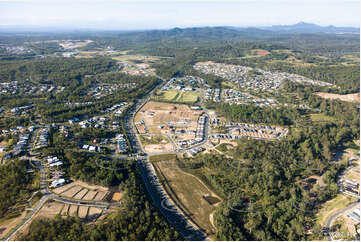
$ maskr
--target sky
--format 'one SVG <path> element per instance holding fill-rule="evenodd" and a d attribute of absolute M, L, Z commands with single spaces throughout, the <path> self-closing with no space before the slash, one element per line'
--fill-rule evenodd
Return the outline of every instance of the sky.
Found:
<path fill-rule="evenodd" d="M 248 27 L 295 24 L 301 21 L 318 24 L 324 26 L 330 25 L 360 27 L 360 0 L 222 0 L 201 0 L 195 1 L 185 0 L 181 1 L 171 0 L 42 0 L 0 0 L 0 27 L 47 27 L 77 29 L 135 30 L 140 29 L 167 29 L 177 27 L 227 26 Z"/>

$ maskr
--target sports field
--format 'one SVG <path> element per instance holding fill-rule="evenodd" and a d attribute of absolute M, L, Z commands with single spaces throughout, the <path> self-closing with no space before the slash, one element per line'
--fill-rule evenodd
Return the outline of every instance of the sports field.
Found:
<path fill-rule="evenodd" d="M 170 90 L 166 90 L 168 91 L 161 91 L 152 96 L 152 99 L 156 101 L 161 101 L 179 103 L 186 103 L 191 104 L 196 103 L 200 95 L 200 93 L 188 91 L 184 92 L 185 91 Z"/>

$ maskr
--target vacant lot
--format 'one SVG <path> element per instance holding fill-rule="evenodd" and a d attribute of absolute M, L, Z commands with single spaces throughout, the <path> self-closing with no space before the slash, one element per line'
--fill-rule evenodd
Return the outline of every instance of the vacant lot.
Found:
<path fill-rule="evenodd" d="M 184 210 L 198 226 L 205 230 L 208 235 L 214 234 L 216 230 L 212 224 L 210 218 L 211 213 L 215 210 L 215 206 L 222 200 L 218 196 L 209 189 L 207 187 L 200 179 L 179 169 L 173 169 L 172 164 L 174 168 L 178 168 L 175 163 L 171 163 L 163 164 L 162 162 L 154 163 L 158 173 L 159 173 L 160 177 L 164 184 L 167 191 L 171 196 Z"/>
<path fill-rule="evenodd" d="M 77 214 L 78 206 L 74 205 L 71 205 L 69 209 L 69 215 L 72 216 L 76 216 Z"/>
<path fill-rule="evenodd" d="M 323 98 L 330 99 L 338 99 L 342 101 L 351 102 L 356 102 L 360 103 L 360 93 L 348 94 L 343 95 L 337 94 L 326 93 L 322 92 L 317 92 L 319 93 L 314 93 L 317 95 Z"/>
<path fill-rule="evenodd" d="M 78 214 L 79 218 L 86 218 L 88 211 L 89 207 L 85 206 L 80 206 L 78 209 Z"/>
<path fill-rule="evenodd" d="M 23 211 L 19 216 L 9 219 L 4 219 L 0 220 L 0 238 L 2 238 L 8 233 L 18 224 L 24 219 L 26 215 L 26 211 Z"/>
<path fill-rule="evenodd" d="M 68 197 L 72 197 L 71 198 L 75 196 L 81 189 L 82 191 L 82 187 L 80 186 L 74 186 L 72 187 L 68 190 L 62 193 L 61 195 Z"/>
<path fill-rule="evenodd" d="M 125 54 L 121 54 L 121 52 L 119 52 L 119 53 L 112 56 L 112 59 L 119 61 L 129 61 L 133 63 L 137 63 L 137 62 L 141 61 L 145 63 L 147 63 L 156 62 L 160 60 L 160 58 L 156 56 L 147 56 L 137 55 Z"/>
<path fill-rule="evenodd" d="M 74 197 L 76 199 L 82 199 L 89 190 L 85 188 L 82 189 L 82 190 L 77 193 Z"/>
<path fill-rule="evenodd" d="M 188 91 L 166 90 L 168 91 L 160 91 L 156 93 L 156 94 L 152 96 L 152 99 L 156 101 L 162 101 L 178 103 L 187 103 L 191 104 L 195 103 L 198 99 L 200 95 L 200 93 Z"/>
<path fill-rule="evenodd" d="M 91 191 L 89 191 L 83 198 L 83 200 L 93 200 L 95 197 L 97 193 L 97 191 L 93 190 Z"/>
<path fill-rule="evenodd" d="M 139 132 L 146 130 L 148 130 L 150 135 L 156 135 L 155 137 L 150 138 L 146 136 L 143 136 L 143 142 L 147 144 L 155 143 L 155 139 L 159 139 L 158 135 L 165 135 L 169 137 L 173 138 L 177 140 L 190 140 L 195 138 L 195 133 L 197 129 L 197 122 L 199 117 L 202 113 L 202 111 L 196 110 L 191 110 L 187 105 L 181 104 L 174 104 L 150 101 L 145 104 L 142 108 L 136 115 L 135 120 L 143 120 L 145 125 L 141 124 L 137 125 Z M 140 129 L 139 126 L 144 126 L 144 128 Z M 168 146 L 163 148 L 168 150 Z M 170 144 L 169 148 L 171 148 Z"/>
<path fill-rule="evenodd" d="M 54 189 L 53 192 L 59 195 L 76 199 L 81 200 L 94 200 L 99 201 L 103 199 L 109 192 L 109 188 L 95 185 L 91 185 L 84 182 L 79 181 L 75 181 L 73 182 L 58 188 Z"/>
<path fill-rule="evenodd" d="M 160 135 L 140 135 L 140 139 L 145 152 L 150 153 L 162 152 L 166 152 L 173 151 L 174 149 L 173 145 L 170 142 L 168 138 L 168 137 Z"/>
<path fill-rule="evenodd" d="M 102 209 L 94 207 L 90 207 L 88 211 L 88 216 L 87 216 L 90 220 L 98 218 L 101 214 L 102 213 Z"/>
<path fill-rule="evenodd" d="M 168 161 L 176 161 L 177 155 L 175 154 L 164 154 L 160 155 L 154 155 L 149 157 L 150 162 Z"/>
<path fill-rule="evenodd" d="M 113 192 L 112 199 L 114 201 L 118 201 L 123 197 L 124 193 L 115 192 L 114 194 Z"/>
<path fill-rule="evenodd" d="M 169 143 L 169 141 L 167 137 L 162 135 L 141 135 L 139 136 L 141 141 L 142 145 L 157 144 L 164 144 Z"/>

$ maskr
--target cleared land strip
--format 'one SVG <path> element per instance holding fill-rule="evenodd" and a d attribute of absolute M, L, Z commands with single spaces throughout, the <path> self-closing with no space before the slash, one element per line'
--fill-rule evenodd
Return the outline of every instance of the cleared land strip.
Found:
<path fill-rule="evenodd" d="M 215 208 L 222 200 L 222 199 L 213 192 L 197 177 L 181 170 L 177 167 L 179 169 L 173 169 L 169 167 L 164 167 L 161 161 L 153 164 L 157 167 L 158 176 L 162 178 L 164 187 L 166 188 L 167 192 L 172 198 L 177 203 L 180 205 L 188 217 L 190 219 L 201 228 L 210 236 L 215 234 L 216 230 L 211 221 L 211 215 Z"/>

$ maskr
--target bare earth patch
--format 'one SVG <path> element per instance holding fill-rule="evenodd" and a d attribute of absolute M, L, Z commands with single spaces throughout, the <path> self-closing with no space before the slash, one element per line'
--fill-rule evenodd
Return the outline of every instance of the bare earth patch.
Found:
<path fill-rule="evenodd" d="M 78 206 L 74 205 L 71 205 L 69 209 L 69 215 L 72 216 L 76 216 L 77 214 Z"/>
<path fill-rule="evenodd" d="M 82 199 L 84 196 L 89 190 L 84 188 L 84 189 L 77 193 L 74 197 L 76 199 Z"/>
<path fill-rule="evenodd" d="M 261 51 L 257 51 L 256 54 L 258 56 L 265 56 L 271 53 L 265 50 L 259 50 Z"/>
<path fill-rule="evenodd" d="M 24 211 L 21 215 L 17 217 L 3 222 L 0 226 L 0 238 L 1 238 L 7 234 L 9 232 L 18 224 L 24 219 L 26 215 L 26 211 Z"/>
<path fill-rule="evenodd" d="M 54 193 L 59 194 L 60 194 L 74 186 L 74 183 L 70 183 L 68 184 L 67 184 L 58 188 L 52 190 Z"/>
<path fill-rule="evenodd" d="M 97 193 L 98 192 L 93 190 L 91 191 L 90 191 L 84 196 L 82 200 L 93 200 L 95 197 Z"/>
<path fill-rule="evenodd" d="M 112 200 L 117 201 L 118 201 L 122 198 L 124 194 L 123 193 L 115 192 L 112 197 Z"/>
<path fill-rule="evenodd" d="M 100 215 L 102 211 L 102 209 L 95 207 L 90 207 L 88 213 L 88 218 L 93 219 L 94 219 L 100 216 Z"/>
<path fill-rule="evenodd" d="M 105 197 L 106 193 L 106 192 L 99 191 L 94 199 L 96 201 L 100 201 Z"/>
<path fill-rule="evenodd" d="M 66 191 L 61 194 L 62 195 L 67 197 L 71 197 L 71 198 L 83 188 L 80 186 L 75 186 Z"/>
<path fill-rule="evenodd" d="M 152 144 L 146 145 L 144 146 L 144 150 L 146 153 L 150 153 L 165 152 L 173 151 L 173 145 L 169 143 L 167 144 Z"/>
<path fill-rule="evenodd" d="M 63 216 L 67 216 L 68 214 L 69 205 L 67 204 L 65 204 L 61 212 L 62 217 Z"/>
<path fill-rule="evenodd" d="M 331 99 L 338 99 L 342 101 L 351 102 L 356 102 L 360 103 L 360 93 L 348 94 L 343 95 L 337 94 L 336 94 L 321 92 L 314 93 L 322 98 Z"/>
<path fill-rule="evenodd" d="M 89 207 L 85 206 L 79 206 L 78 212 L 78 216 L 81 218 L 85 218 L 87 215 Z"/>
<path fill-rule="evenodd" d="M 174 197 L 176 202 L 180 204 L 191 217 L 201 228 L 205 230 L 208 235 L 214 234 L 216 230 L 211 221 L 211 215 L 215 208 L 222 200 L 213 192 L 209 189 L 205 185 L 200 179 L 193 175 L 182 171 L 178 169 L 169 169 L 170 164 L 166 164 L 161 162 L 158 162 L 154 164 L 160 169 L 162 173 L 165 177 L 167 181 L 166 186 L 168 191 L 171 190 L 171 196 Z"/>

